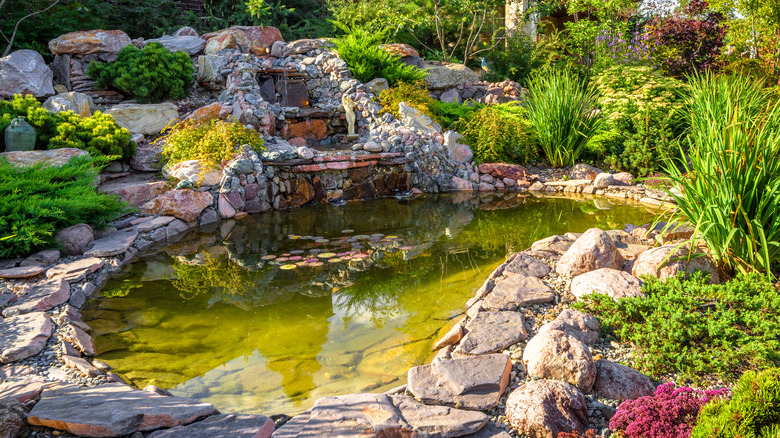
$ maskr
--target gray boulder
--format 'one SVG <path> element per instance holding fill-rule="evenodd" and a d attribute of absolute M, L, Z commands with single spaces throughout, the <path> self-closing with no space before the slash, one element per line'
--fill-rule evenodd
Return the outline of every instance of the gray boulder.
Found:
<path fill-rule="evenodd" d="M 423 62 L 423 69 L 427 71 L 429 75 L 424 79 L 429 89 L 438 90 L 442 90 L 454 88 L 467 82 L 475 82 L 479 81 L 478 75 L 473 71 L 467 67 L 461 64 L 451 64 L 436 62 Z"/>
<path fill-rule="evenodd" d="M 182 51 L 192 56 L 201 53 L 205 47 L 206 41 L 197 36 L 172 36 L 166 35 L 159 38 L 146 40 L 142 44 L 144 47 L 151 43 L 159 43 L 171 52 Z"/>
<path fill-rule="evenodd" d="M 53 72 L 46 64 L 42 56 L 35 51 L 26 49 L 13 52 L 7 56 L 0 58 L 0 98 L 12 98 L 16 94 L 30 94 L 36 97 L 43 97 L 56 94 L 53 85 Z"/>

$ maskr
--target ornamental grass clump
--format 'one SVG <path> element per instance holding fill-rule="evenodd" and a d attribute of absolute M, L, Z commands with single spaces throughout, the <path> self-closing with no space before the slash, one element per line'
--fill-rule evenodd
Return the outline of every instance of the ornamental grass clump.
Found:
<path fill-rule="evenodd" d="M 775 438 L 780 437 L 780 368 L 771 368 L 760 372 L 748 371 L 742 376 L 734 387 L 731 399 L 721 399 L 708 404 L 700 413 L 698 422 L 690 435 L 694 438 Z"/>
<path fill-rule="evenodd" d="M 689 154 L 687 159 L 668 159 L 665 170 L 672 188 L 667 191 L 678 205 L 669 225 L 687 223 L 695 226 L 694 241 L 703 240 L 707 245 L 713 258 L 724 271 L 763 272 L 770 276 L 780 257 L 780 101 L 769 91 L 762 88 L 760 83 L 746 76 L 718 76 L 709 73 L 691 77 L 689 82 L 691 91 L 685 102 L 685 111 L 689 126 Z"/>
<path fill-rule="evenodd" d="M 256 131 L 245 126 L 236 120 L 212 120 L 200 123 L 174 121 L 164 130 L 164 134 L 161 140 L 164 145 L 161 153 L 166 164 L 174 164 L 189 160 L 197 160 L 209 167 L 218 168 L 225 161 L 231 160 L 239 150 L 242 145 L 249 145 L 259 152 L 263 150 L 263 140 Z"/>
<path fill-rule="evenodd" d="M 535 131 L 536 138 L 551 165 L 555 167 L 572 166 L 583 151 L 590 138 L 594 136 L 601 128 L 603 119 L 593 107 L 597 100 L 598 95 L 595 89 L 585 84 L 572 72 L 552 70 L 547 74 L 538 76 L 530 82 L 527 103 L 527 113 Z"/>
<path fill-rule="evenodd" d="M 716 390 L 700 391 L 687 387 L 676 387 L 671 383 L 667 383 L 658 387 L 653 396 L 646 396 L 633 400 L 626 400 L 619 407 L 609 423 L 609 428 L 626 438 L 689 438 L 700 411 L 703 407 L 713 400 L 724 397 L 728 394 L 728 390 Z"/>

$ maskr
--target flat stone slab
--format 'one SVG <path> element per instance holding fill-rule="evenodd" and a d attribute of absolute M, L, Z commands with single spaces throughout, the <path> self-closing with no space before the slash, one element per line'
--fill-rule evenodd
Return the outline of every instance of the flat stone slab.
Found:
<path fill-rule="evenodd" d="M 59 276 L 69 281 L 76 282 L 82 280 L 88 275 L 96 271 L 102 267 L 105 262 L 99 258 L 93 257 L 89 257 L 69 263 L 59 264 L 49 269 L 46 274 L 49 279 Z"/>
<path fill-rule="evenodd" d="M 487 354 L 500 351 L 507 347 L 527 338 L 527 333 L 524 323 L 524 319 L 521 313 L 509 311 L 500 311 L 496 312 L 484 311 L 476 314 L 466 325 L 467 333 L 453 352 L 455 356 Z"/>
<path fill-rule="evenodd" d="M 511 362 L 508 356 L 503 354 L 490 354 L 476 357 L 457 358 L 450 360 L 435 361 L 431 364 L 412 368 L 408 372 L 408 389 L 418 400 L 426 404 L 449 406 L 472 410 L 487 410 L 497 405 L 509 381 L 511 372 Z"/>
<path fill-rule="evenodd" d="M 293 438 L 298 437 L 299 434 L 307 424 L 311 416 L 311 409 L 295 416 L 279 428 L 273 433 L 273 438 Z"/>
<path fill-rule="evenodd" d="M 33 277 L 42 273 L 46 270 L 43 266 L 23 266 L 21 267 L 12 268 L 8 269 L 0 270 L 0 278 L 11 279 L 15 279 L 28 278 Z"/>
<path fill-rule="evenodd" d="M 110 257 L 122 254 L 132 245 L 138 235 L 138 231 L 134 229 L 125 229 L 113 233 L 101 239 L 95 240 L 92 244 L 91 248 L 85 253 L 85 257 Z"/>
<path fill-rule="evenodd" d="M 507 432 L 491 423 L 488 423 L 487 425 L 474 434 L 466 435 L 465 438 L 511 438 L 511 435 Z"/>
<path fill-rule="evenodd" d="M 22 403 L 38 397 L 41 393 L 45 385 L 43 378 L 30 378 L 25 380 L 15 381 L 11 381 L 0 383 L 0 399 L 13 398 Z"/>
<path fill-rule="evenodd" d="M 488 422 L 488 416 L 482 412 L 459 409 L 443 406 L 431 406 L 420 403 L 412 397 L 403 395 L 392 395 L 392 399 L 402 416 L 413 429 L 415 437 L 426 438 L 443 438 L 458 437 L 477 432 Z"/>
<path fill-rule="evenodd" d="M 504 273 L 519 274 L 527 276 L 537 277 L 541 278 L 549 274 L 551 269 L 548 265 L 525 253 L 518 253 L 512 261 L 504 268 Z"/>
<path fill-rule="evenodd" d="M 144 222 L 134 227 L 138 232 L 146 232 L 151 231 L 166 225 L 175 220 L 176 218 L 172 216 L 161 216 Z"/>
<path fill-rule="evenodd" d="M 555 294 L 553 290 L 536 277 L 523 275 L 509 275 L 509 276 L 499 279 L 493 289 L 484 299 L 483 304 L 483 308 L 488 311 L 509 310 L 515 310 L 521 307 L 531 305 L 551 302 L 554 300 Z"/>
<path fill-rule="evenodd" d="M 362 393 L 333 397 L 325 397 L 316 401 L 308 421 L 297 437 L 318 437 L 377 436 L 396 437 L 411 436 L 413 432 L 412 428 L 402 417 L 389 395 L 385 394 L 376 394 Z"/>
<path fill-rule="evenodd" d="M 60 279 L 56 279 L 36 284 L 32 286 L 30 292 L 23 296 L 19 297 L 18 301 L 13 305 L 3 310 L 3 315 L 7 317 L 20 314 L 24 314 L 34 312 L 43 312 L 51 309 L 68 301 L 70 297 L 70 286 L 67 281 Z"/>
<path fill-rule="evenodd" d="M 27 358 L 38 354 L 44 347 L 53 330 L 53 325 L 48 314 L 37 312 L 0 319 L 0 362 L 7 363 Z"/>
<path fill-rule="evenodd" d="M 44 390 L 39 401 L 28 416 L 28 422 L 33 425 L 44 426 L 69 432 L 75 435 L 87 437 L 110 437 L 120 435 L 130 435 L 137 431 L 147 431 L 190 424 L 199 418 L 216 414 L 217 410 L 210 404 L 191 399 L 178 397 L 168 397 L 134 389 L 122 384 L 107 384 L 86 389 L 71 385 L 49 390 Z"/>
<path fill-rule="evenodd" d="M 178 426 L 170 429 L 153 432 L 147 438 L 211 438 L 220 437 L 243 438 L 271 438 L 275 427 L 274 421 L 267 417 L 260 415 L 232 414 L 221 414 L 209 417 L 204 420 L 185 426 Z"/>

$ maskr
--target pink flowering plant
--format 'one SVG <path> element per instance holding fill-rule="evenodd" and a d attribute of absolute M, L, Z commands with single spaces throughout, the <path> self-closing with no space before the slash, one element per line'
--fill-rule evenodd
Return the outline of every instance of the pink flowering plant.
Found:
<path fill-rule="evenodd" d="M 619 406 L 616 413 L 610 421 L 609 425 L 612 430 L 621 433 L 624 438 L 689 438 L 701 408 L 712 400 L 727 397 L 729 393 L 728 389 L 700 391 L 687 387 L 677 387 L 671 382 L 658 387 L 653 396 L 641 397 L 635 400 L 627 400 Z"/>

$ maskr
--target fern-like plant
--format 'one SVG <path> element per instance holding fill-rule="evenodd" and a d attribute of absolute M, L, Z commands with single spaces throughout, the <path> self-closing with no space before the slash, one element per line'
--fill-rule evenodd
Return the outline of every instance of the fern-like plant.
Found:
<path fill-rule="evenodd" d="M 342 28 L 346 33 L 345 37 L 335 40 L 337 53 L 348 65 L 354 77 L 363 82 L 368 82 L 376 78 L 386 78 L 390 85 L 394 86 L 400 82 L 413 83 L 421 80 L 428 76 L 426 72 L 413 66 L 402 63 L 398 57 L 380 48 L 380 44 L 384 42 L 385 35 L 381 33 L 373 33 L 361 28 Z"/>
<path fill-rule="evenodd" d="M 171 53 L 159 43 L 149 43 L 141 50 L 131 45 L 123 48 L 119 53 L 115 62 L 111 63 L 94 62 L 89 65 L 87 74 L 96 81 L 97 88 L 114 88 L 133 96 L 141 103 L 158 102 L 168 99 L 181 99 L 189 95 L 193 82 L 194 69 L 189 55 L 181 51 Z"/>

